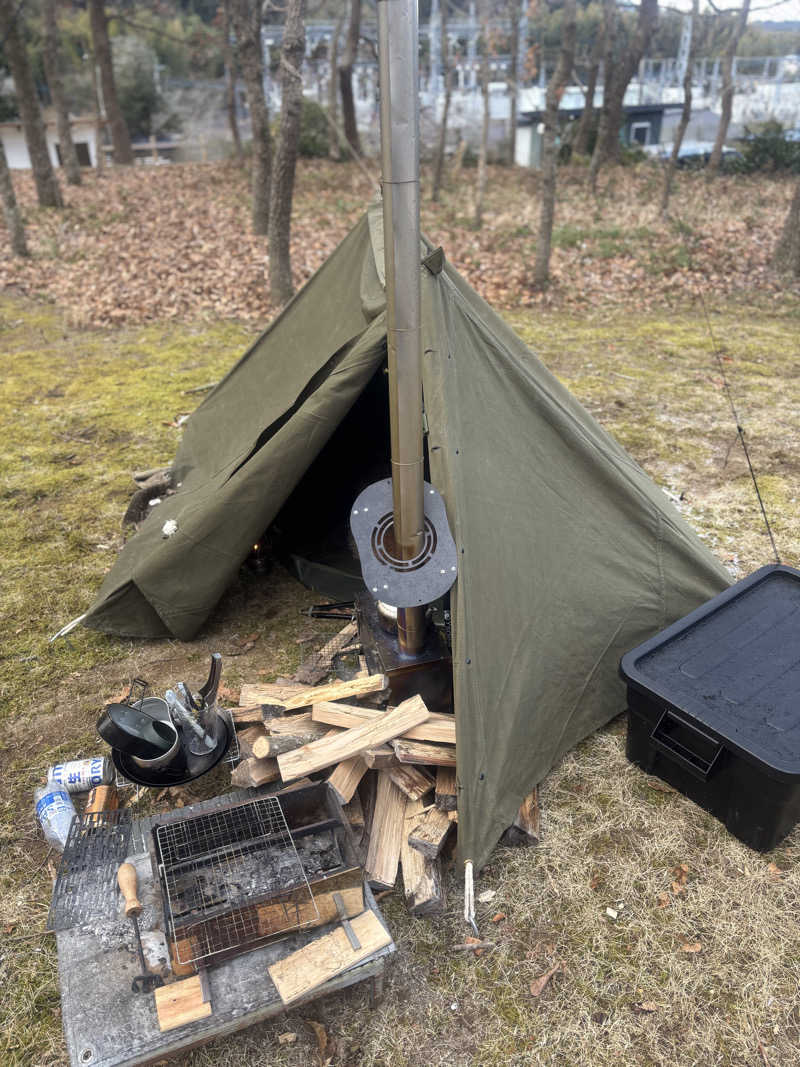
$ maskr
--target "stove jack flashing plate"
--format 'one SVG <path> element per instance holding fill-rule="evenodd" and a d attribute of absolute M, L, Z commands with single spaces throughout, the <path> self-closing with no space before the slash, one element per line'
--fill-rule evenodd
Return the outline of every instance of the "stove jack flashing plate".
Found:
<path fill-rule="evenodd" d="M 366 587 L 376 600 L 400 608 L 426 605 L 440 598 L 451 588 L 457 577 L 457 551 L 450 530 L 443 499 L 429 483 L 424 482 L 425 535 L 422 550 L 414 559 L 404 560 L 397 557 L 394 545 L 392 485 L 390 478 L 372 484 L 361 492 L 351 509 L 351 528 L 358 552 Z"/>

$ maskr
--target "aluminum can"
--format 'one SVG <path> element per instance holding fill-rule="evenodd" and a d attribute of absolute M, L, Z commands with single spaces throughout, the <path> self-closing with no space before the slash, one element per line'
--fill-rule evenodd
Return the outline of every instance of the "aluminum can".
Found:
<path fill-rule="evenodd" d="M 61 787 L 71 794 L 89 791 L 97 786 L 112 783 L 114 775 L 110 760 L 106 757 L 95 757 L 90 759 L 75 760 L 51 766 L 48 771 L 48 782 Z"/>

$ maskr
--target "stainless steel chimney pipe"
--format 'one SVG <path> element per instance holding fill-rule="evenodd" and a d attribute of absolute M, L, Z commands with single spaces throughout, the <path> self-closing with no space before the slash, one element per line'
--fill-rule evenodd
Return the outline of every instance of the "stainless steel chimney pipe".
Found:
<path fill-rule="evenodd" d="M 422 382 L 421 368 L 418 59 L 417 0 L 377 0 L 378 22 L 383 216 L 387 309 L 387 326 L 394 528 L 397 557 L 407 560 L 415 558 L 423 550 L 424 534 Z M 398 638 L 404 652 L 419 652 L 425 644 L 425 607 L 398 608 Z"/>

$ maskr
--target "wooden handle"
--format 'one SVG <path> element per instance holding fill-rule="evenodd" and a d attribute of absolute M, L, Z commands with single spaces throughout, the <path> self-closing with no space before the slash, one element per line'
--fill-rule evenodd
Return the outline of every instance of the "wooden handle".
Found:
<path fill-rule="evenodd" d="M 89 793 L 86 806 L 83 814 L 97 813 L 119 809 L 119 799 L 116 787 L 113 785 L 102 785 L 96 787 Z"/>
<path fill-rule="evenodd" d="M 141 914 L 143 907 L 137 896 L 137 875 L 135 867 L 130 862 L 125 862 L 119 868 L 117 876 L 118 884 L 125 900 L 125 917 Z"/>

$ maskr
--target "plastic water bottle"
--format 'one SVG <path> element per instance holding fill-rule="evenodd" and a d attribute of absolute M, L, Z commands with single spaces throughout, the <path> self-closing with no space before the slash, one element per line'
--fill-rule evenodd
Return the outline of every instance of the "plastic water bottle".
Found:
<path fill-rule="evenodd" d="M 94 757 L 81 760 L 75 760 L 51 766 L 47 773 L 48 782 L 65 789 L 70 794 L 89 791 L 97 786 L 112 783 L 114 775 L 110 760 L 106 757 Z"/>
<path fill-rule="evenodd" d="M 70 795 L 64 789 L 49 782 L 46 786 L 37 787 L 34 792 L 35 811 L 43 830 L 45 837 L 50 844 L 60 852 L 64 849 L 72 820 L 77 814 Z"/>

